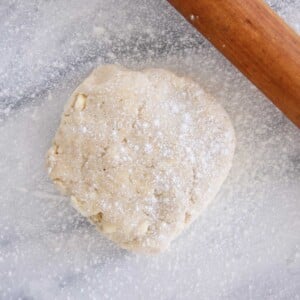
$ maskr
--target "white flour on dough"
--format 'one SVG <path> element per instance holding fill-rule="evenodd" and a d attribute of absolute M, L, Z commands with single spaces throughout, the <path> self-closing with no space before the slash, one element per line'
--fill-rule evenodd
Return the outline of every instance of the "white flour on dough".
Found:
<path fill-rule="evenodd" d="M 107 65 L 98 68 L 75 90 L 67 104 L 54 140 L 47 157 L 49 175 L 62 192 L 71 196 L 71 201 L 75 208 L 94 223 L 104 235 L 126 249 L 143 253 L 153 253 L 165 250 L 173 239 L 197 217 L 214 197 L 228 174 L 231 167 L 235 144 L 234 130 L 224 109 L 191 80 L 184 77 L 179 77 L 164 69 L 149 69 L 141 71 L 132 71 L 119 66 Z"/>

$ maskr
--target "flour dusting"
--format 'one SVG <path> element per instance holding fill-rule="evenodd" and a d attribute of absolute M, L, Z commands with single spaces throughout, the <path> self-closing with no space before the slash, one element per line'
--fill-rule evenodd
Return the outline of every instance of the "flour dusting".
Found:
<path fill-rule="evenodd" d="M 300 139 L 299 130 L 241 75 L 164 1 L 128 0 L 90 0 L 88 6 L 84 0 L 56 1 L 32 1 L 11 0 L 0 3 L 0 109 L 1 113 L 0 142 L 0 227 L 0 299 L 124 299 L 124 295 L 131 299 L 223 299 L 299 299 L 300 265 L 300 239 L 299 234 L 300 206 Z M 236 132 L 237 148 L 231 172 L 216 199 L 201 218 L 193 224 L 190 230 L 177 240 L 170 251 L 152 259 L 131 254 L 119 249 L 102 236 L 59 195 L 47 177 L 44 164 L 45 154 L 55 133 L 64 104 L 74 89 L 93 68 L 104 63 L 117 63 L 136 69 L 155 67 L 166 68 L 180 75 L 190 76 L 223 105 L 230 116 Z M 269 0 L 269 4 L 299 32 L 300 17 L 300 1 Z M 187 114 L 181 128 L 184 135 L 189 118 Z M 175 115 L 179 108 L 171 107 Z M 165 156 L 169 155 L 169 149 L 165 149 Z M 148 145 L 144 151 L 152 151 Z"/>

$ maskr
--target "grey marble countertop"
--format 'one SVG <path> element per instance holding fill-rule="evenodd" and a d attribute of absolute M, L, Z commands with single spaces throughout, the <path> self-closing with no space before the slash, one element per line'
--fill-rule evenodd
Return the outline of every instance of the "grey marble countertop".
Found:
<path fill-rule="evenodd" d="M 89 0 L 37 0 L 33 1 L 9 0 L 0 2 L 0 226 L 0 299 L 243 299 L 300 299 L 300 131 L 188 24 L 164 0 Z M 120 63 L 134 68 L 163 67 L 191 77 L 198 82 L 224 106 L 233 121 L 237 138 L 237 148 L 231 173 L 216 199 L 201 217 L 181 237 L 174 241 L 170 250 L 163 254 L 151 257 L 138 256 L 119 249 L 103 237 L 69 205 L 67 199 L 59 195 L 47 177 L 44 164 L 45 153 L 56 130 L 64 103 L 74 88 L 95 66 L 104 63 Z M 296 0 L 269 0 L 268 2 L 296 31 L 300 32 L 300 2 Z"/>

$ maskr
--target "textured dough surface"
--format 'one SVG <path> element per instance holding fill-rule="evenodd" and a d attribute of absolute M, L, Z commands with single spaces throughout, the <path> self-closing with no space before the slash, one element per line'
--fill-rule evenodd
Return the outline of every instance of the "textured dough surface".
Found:
<path fill-rule="evenodd" d="M 189 79 L 177 76 L 170 72 L 162 69 L 151 69 L 140 71 L 132 71 L 119 66 L 107 65 L 98 68 L 75 90 L 67 103 L 52 146 L 47 155 L 48 170 L 50 177 L 61 191 L 70 196 L 73 206 L 83 215 L 89 218 L 103 234 L 123 248 L 137 252 L 153 253 L 165 250 L 173 239 L 198 216 L 214 197 L 227 176 L 231 166 L 235 145 L 234 131 L 229 118 L 223 108 L 219 105 L 195 83 Z"/>

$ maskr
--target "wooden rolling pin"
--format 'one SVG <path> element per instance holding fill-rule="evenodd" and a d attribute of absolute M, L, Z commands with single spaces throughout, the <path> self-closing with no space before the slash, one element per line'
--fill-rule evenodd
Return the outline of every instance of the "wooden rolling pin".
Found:
<path fill-rule="evenodd" d="M 191 23 L 229 60 L 277 106 L 277 107 L 300 128 L 300 37 L 262 0 L 167 0 Z"/>

